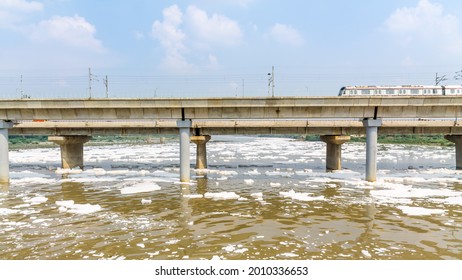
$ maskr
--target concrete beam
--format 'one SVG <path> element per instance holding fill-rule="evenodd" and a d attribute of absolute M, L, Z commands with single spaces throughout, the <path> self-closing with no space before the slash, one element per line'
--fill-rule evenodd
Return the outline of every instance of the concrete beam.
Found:
<path fill-rule="evenodd" d="M 353 96 L 349 97 L 292 97 L 270 98 L 257 97 L 237 98 L 175 98 L 153 99 L 31 99 L 8 99 L 0 101 L 0 119 L 29 120 L 37 119 L 42 120 L 89 120 L 93 119 L 102 120 L 145 119 L 169 119 L 176 120 L 182 116 L 182 110 L 190 119 L 266 119 L 273 118 L 277 119 L 336 118 L 395 118 L 453 118 L 458 116 L 462 105 L 462 96 Z"/>
<path fill-rule="evenodd" d="M 376 182 L 377 160 L 377 141 L 378 129 L 382 124 L 382 119 L 363 119 L 363 124 L 366 129 L 366 180 L 370 182 Z"/>
<path fill-rule="evenodd" d="M 8 121 L 0 120 L 0 184 L 6 184 L 6 186 L 9 182 L 9 152 L 8 133 L 8 129 L 9 129 L 13 126 L 12 122 Z"/>
<path fill-rule="evenodd" d="M 180 138 L 180 182 L 190 183 L 190 141 L 191 127 L 192 123 L 191 120 L 177 120 L 177 126 L 179 130 Z"/>
<path fill-rule="evenodd" d="M 326 153 L 326 170 L 328 171 L 341 170 L 341 145 L 346 142 L 350 141 L 351 137 L 346 135 L 324 135 L 320 137 L 322 141 L 327 144 Z"/>
<path fill-rule="evenodd" d="M 56 144 L 60 145 L 61 150 L 61 154 L 62 168 L 71 169 L 77 167 L 83 168 L 84 164 L 83 163 L 83 144 L 89 141 L 92 138 L 89 136 L 49 136 L 47 140 Z"/>
<path fill-rule="evenodd" d="M 201 135 L 199 136 L 191 136 L 190 140 L 197 145 L 196 156 L 196 169 L 207 169 L 208 165 L 207 164 L 207 160 L 206 143 L 211 139 L 211 135 Z"/>
<path fill-rule="evenodd" d="M 456 159 L 456 169 L 458 170 L 462 170 L 462 135 L 445 135 L 445 139 L 451 142 L 455 143 Z"/>

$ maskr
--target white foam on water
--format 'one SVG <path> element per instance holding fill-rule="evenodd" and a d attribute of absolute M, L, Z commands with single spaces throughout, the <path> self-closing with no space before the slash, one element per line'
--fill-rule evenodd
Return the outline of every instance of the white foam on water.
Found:
<path fill-rule="evenodd" d="M 154 183 L 150 182 L 142 182 L 129 187 L 125 187 L 120 190 L 121 194 L 134 194 L 139 193 L 156 191 L 161 189 L 161 187 Z"/>
<path fill-rule="evenodd" d="M 51 185 L 56 183 L 58 181 L 55 179 L 53 179 L 41 177 L 29 177 L 27 178 L 15 179 L 11 179 L 10 182 L 11 185 Z"/>
<path fill-rule="evenodd" d="M 107 171 L 105 169 L 101 168 L 95 168 L 91 169 L 88 169 L 83 171 L 83 174 L 88 175 L 101 176 L 106 175 Z"/>
<path fill-rule="evenodd" d="M 35 196 L 37 197 L 27 198 L 23 198 L 23 201 L 32 205 L 36 205 L 47 202 L 48 200 L 49 199 L 43 196 Z"/>
<path fill-rule="evenodd" d="M 210 198 L 214 200 L 222 200 L 235 199 L 239 199 L 240 197 L 240 196 L 233 192 L 226 192 L 212 193 L 208 192 L 204 194 L 204 198 Z"/>
<path fill-rule="evenodd" d="M 144 205 L 148 205 L 152 203 L 152 200 L 150 199 L 141 199 L 141 204 Z"/>
<path fill-rule="evenodd" d="M 320 201 L 325 200 L 324 196 L 317 196 L 313 197 L 311 193 L 298 193 L 293 190 L 288 191 L 290 192 L 279 192 L 279 193 L 281 196 L 290 198 L 294 200 L 307 201 Z"/>
<path fill-rule="evenodd" d="M 49 221 L 51 221 L 54 219 L 48 219 L 40 218 L 38 219 L 33 219 L 32 223 L 34 224 L 41 223 Z"/>
<path fill-rule="evenodd" d="M 370 258 L 373 256 L 366 250 L 361 250 L 361 254 L 366 258 Z"/>
<path fill-rule="evenodd" d="M 59 211 L 62 212 L 76 214 L 90 214 L 102 210 L 101 206 L 97 204 L 96 205 L 90 204 L 75 204 L 73 200 L 68 200 L 66 201 L 56 201 L 56 204 L 61 207 L 59 207 Z"/>
<path fill-rule="evenodd" d="M 270 182 L 270 186 L 273 187 L 280 187 L 281 185 L 281 183 L 276 183 Z"/>
<path fill-rule="evenodd" d="M 183 194 L 185 195 L 181 195 L 185 198 L 193 199 L 196 198 L 203 198 L 204 196 L 200 194 Z"/>
<path fill-rule="evenodd" d="M 250 175 L 258 175 L 262 174 L 256 169 L 254 169 L 245 173 L 243 174 Z"/>
<path fill-rule="evenodd" d="M 259 193 L 252 193 L 251 196 L 252 197 L 256 199 L 257 200 L 263 200 L 263 193 L 261 192 L 257 192 Z"/>
<path fill-rule="evenodd" d="M 420 207 L 401 206 L 397 206 L 397 208 L 401 210 L 404 214 L 411 216 L 426 216 L 435 214 L 436 215 L 442 215 L 446 213 L 446 211 L 441 209 L 431 209 Z"/>
<path fill-rule="evenodd" d="M 454 197 L 449 197 L 444 200 L 445 205 L 446 204 L 461 205 L 462 205 L 462 196 L 456 196 Z"/>
<path fill-rule="evenodd" d="M 267 171 L 264 173 L 268 176 L 278 176 L 282 177 L 289 178 L 294 174 L 288 172 L 274 171 Z"/>
<path fill-rule="evenodd" d="M 170 245 L 176 244 L 181 241 L 178 239 L 171 239 L 173 240 L 166 241 L 165 244 Z"/>
<path fill-rule="evenodd" d="M 55 172 L 55 173 L 60 175 L 65 174 L 79 174 L 83 172 L 83 170 L 79 168 L 68 169 L 62 168 L 58 168 Z"/>
<path fill-rule="evenodd" d="M 290 258 L 297 257 L 300 255 L 293 253 L 281 253 L 283 254 L 279 254 L 276 256 Z"/>
<path fill-rule="evenodd" d="M 15 214 L 19 212 L 19 210 L 4 208 L 0 208 L 0 215 L 6 215 Z"/>
<path fill-rule="evenodd" d="M 12 171 L 8 174 L 10 175 L 10 179 L 15 179 L 32 178 L 30 177 L 34 178 L 38 177 L 39 178 L 45 178 L 49 176 L 40 173 L 34 172 L 27 170 L 19 172 L 17 172 Z"/>
<path fill-rule="evenodd" d="M 254 184 L 254 180 L 252 179 L 244 179 L 244 182 L 248 185 L 253 185 Z"/>
<path fill-rule="evenodd" d="M 72 200 L 65 200 L 61 201 L 57 201 L 56 202 L 55 201 L 56 205 L 64 207 L 70 207 L 74 205 L 74 201 Z"/>

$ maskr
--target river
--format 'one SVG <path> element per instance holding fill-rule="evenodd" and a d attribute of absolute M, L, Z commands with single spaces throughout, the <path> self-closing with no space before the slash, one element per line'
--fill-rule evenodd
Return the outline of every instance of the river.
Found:
<path fill-rule="evenodd" d="M 213 136 L 207 146 L 209 169 L 201 172 L 192 170 L 192 184 L 179 184 L 179 143 L 174 141 L 163 144 L 138 145 L 124 144 L 104 146 L 86 146 L 84 150 L 85 170 L 61 170 L 59 148 L 10 150 L 10 186 L 0 191 L 0 259 L 63 259 L 158 259 L 169 260 L 192 259 L 310 259 L 314 260 L 351 259 L 462 259 L 462 171 L 455 171 L 455 149 L 446 147 L 380 144 L 378 152 L 378 182 L 365 182 L 365 143 L 347 143 L 342 146 L 343 171 L 325 173 L 325 144 L 321 142 L 308 142 L 289 139 L 230 136 Z M 191 157 L 194 164 L 195 146 L 191 144 Z"/>

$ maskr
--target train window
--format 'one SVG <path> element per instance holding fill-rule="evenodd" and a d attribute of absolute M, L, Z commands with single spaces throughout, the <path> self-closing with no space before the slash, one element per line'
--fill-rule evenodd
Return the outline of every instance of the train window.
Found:
<path fill-rule="evenodd" d="M 454 94 L 455 92 L 455 90 L 453 89 L 451 89 L 451 94 Z"/>
<path fill-rule="evenodd" d="M 419 94 L 419 90 L 417 89 L 411 89 L 411 94 Z"/>
<path fill-rule="evenodd" d="M 386 92 L 386 94 L 394 94 L 394 90 L 392 89 L 387 89 Z"/>
<path fill-rule="evenodd" d="M 362 90 L 362 94 L 370 94 L 370 90 Z"/>

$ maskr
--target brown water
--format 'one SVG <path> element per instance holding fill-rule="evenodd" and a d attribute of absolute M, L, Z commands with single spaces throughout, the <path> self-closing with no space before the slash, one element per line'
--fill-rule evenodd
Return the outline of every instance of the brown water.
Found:
<path fill-rule="evenodd" d="M 14 151 L 10 152 L 11 170 L 11 185 L 0 193 L 0 259 L 297 259 L 462 259 L 462 172 L 454 170 L 454 149 L 397 145 L 381 145 L 379 149 L 379 181 L 375 183 L 364 182 L 364 144 L 345 144 L 343 154 L 345 170 L 335 173 L 324 173 L 324 143 L 264 138 L 238 137 L 216 137 L 208 145 L 209 170 L 194 177 L 191 185 L 178 184 L 178 142 L 159 145 L 125 145 L 85 148 L 86 170 L 69 172 L 59 170 L 59 149 L 41 149 Z"/>

